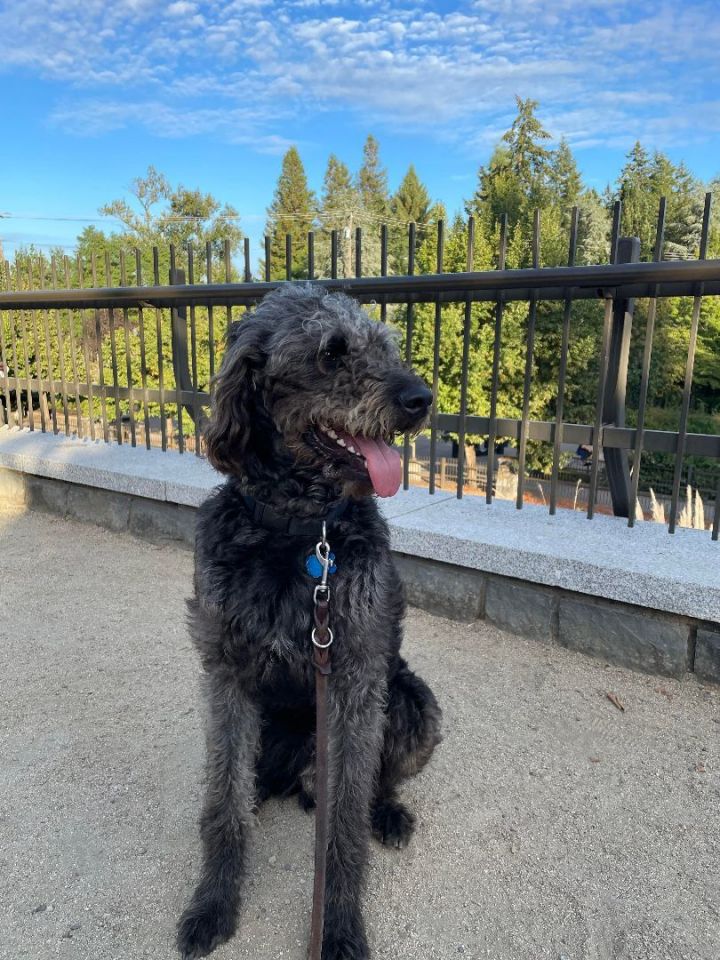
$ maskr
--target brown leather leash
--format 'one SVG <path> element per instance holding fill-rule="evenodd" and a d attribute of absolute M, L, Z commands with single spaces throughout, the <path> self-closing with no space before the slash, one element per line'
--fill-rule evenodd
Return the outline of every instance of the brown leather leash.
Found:
<path fill-rule="evenodd" d="M 351 502 L 344 498 L 329 510 L 322 524 L 322 536 L 314 551 L 306 560 L 306 568 L 309 576 L 322 581 L 314 587 L 314 625 L 311 636 L 313 647 L 312 660 L 316 676 L 316 765 L 315 788 L 316 797 L 315 838 L 315 867 L 309 960 L 321 960 L 324 922 L 327 854 L 329 835 L 328 784 L 328 718 L 327 714 L 328 680 L 331 673 L 330 647 L 333 641 L 333 634 L 329 624 L 330 589 L 327 575 L 337 571 L 327 538 L 327 527 L 340 519 Z M 242 494 L 242 501 L 253 523 L 275 534 L 301 537 L 317 535 L 317 518 L 288 516 L 281 513 L 271 505 L 246 494 Z"/>
<path fill-rule="evenodd" d="M 315 866 L 309 956 L 309 960 L 321 960 L 324 923 L 329 810 L 328 812 L 328 727 L 327 704 L 328 680 L 331 673 L 331 663 L 330 648 L 333 642 L 333 634 L 329 624 L 329 609 L 330 589 L 327 579 L 331 561 L 329 544 L 326 538 L 326 524 L 323 522 L 322 539 L 316 546 L 315 555 L 322 568 L 322 581 L 314 588 L 314 626 L 311 637 L 313 645 L 313 661 L 316 677 L 316 739 L 315 794 L 316 809 L 315 822 Z"/>

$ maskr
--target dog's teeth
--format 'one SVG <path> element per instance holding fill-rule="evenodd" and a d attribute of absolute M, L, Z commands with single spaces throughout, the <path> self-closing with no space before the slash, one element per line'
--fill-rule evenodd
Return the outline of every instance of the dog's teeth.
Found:
<path fill-rule="evenodd" d="M 352 445 L 349 445 L 347 449 L 352 453 L 357 455 L 357 451 L 355 449 Z"/>
<path fill-rule="evenodd" d="M 341 438 L 337 438 L 336 440 L 337 444 L 343 447 L 347 446 L 346 445 L 346 442 Z"/>
<path fill-rule="evenodd" d="M 328 436 L 329 436 L 333 439 L 337 439 L 337 434 L 334 430 L 330 429 L 329 428 L 326 432 Z"/>

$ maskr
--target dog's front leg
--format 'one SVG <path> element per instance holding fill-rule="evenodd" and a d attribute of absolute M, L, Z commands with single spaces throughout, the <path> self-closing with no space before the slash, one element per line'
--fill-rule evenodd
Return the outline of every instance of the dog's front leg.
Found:
<path fill-rule="evenodd" d="M 339 665 L 329 681 L 329 830 L 323 960 L 366 960 L 369 954 L 360 905 L 370 834 L 371 805 L 383 742 L 385 677 L 365 678 L 366 683 L 359 684 L 357 672 Z"/>
<path fill-rule="evenodd" d="M 192 960 L 205 956 L 235 932 L 241 884 L 245 868 L 246 833 L 252 816 L 255 775 L 255 764 L 260 732 L 259 712 L 233 672 L 215 669 L 209 677 L 208 702 L 208 728 L 207 789 L 200 824 L 203 853 L 203 863 L 201 877 L 191 900 L 178 922 L 178 948 L 185 960 Z"/>

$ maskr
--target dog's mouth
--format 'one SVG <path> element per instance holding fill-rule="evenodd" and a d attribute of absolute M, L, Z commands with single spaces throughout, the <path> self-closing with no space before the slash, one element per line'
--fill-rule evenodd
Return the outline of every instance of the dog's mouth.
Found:
<path fill-rule="evenodd" d="M 402 465 L 399 451 L 382 438 L 372 438 L 361 435 L 352 435 L 341 428 L 323 425 L 314 427 L 306 437 L 314 449 L 343 467 L 343 472 L 356 479 L 369 479 L 376 493 L 382 497 L 391 497 L 397 493 L 402 479 Z"/>

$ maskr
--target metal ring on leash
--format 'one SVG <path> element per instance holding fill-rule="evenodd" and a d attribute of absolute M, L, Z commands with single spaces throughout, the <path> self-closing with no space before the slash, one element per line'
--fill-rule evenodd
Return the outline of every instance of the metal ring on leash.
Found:
<path fill-rule="evenodd" d="M 328 626 L 327 630 L 329 637 L 328 643 L 321 643 L 318 641 L 316 636 L 317 632 L 317 627 L 313 627 L 311 635 L 312 643 L 319 649 L 326 649 L 330 647 L 334 639 L 332 630 Z"/>

